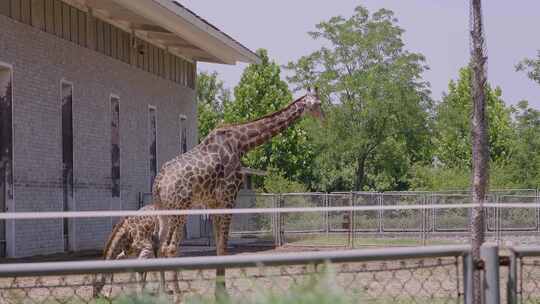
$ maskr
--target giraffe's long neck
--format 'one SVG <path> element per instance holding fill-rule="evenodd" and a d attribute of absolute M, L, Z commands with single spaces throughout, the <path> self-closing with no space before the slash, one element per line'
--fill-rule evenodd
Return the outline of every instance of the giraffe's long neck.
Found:
<path fill-rule="evenodd" d="M 284 109 L 274 113 L 255 121 L 240 125 L 241 128 L 246 130 L 247 137 L 247 141 L 243 143 L 244 153 L 264 143 L 284 130 L 301 117 L 305 108 L 304 100 L 301 98 L 292 103 Z"/>

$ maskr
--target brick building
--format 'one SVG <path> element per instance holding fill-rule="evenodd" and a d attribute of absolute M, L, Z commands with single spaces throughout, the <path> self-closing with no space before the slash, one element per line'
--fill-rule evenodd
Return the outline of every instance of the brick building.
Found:
<path fill-rule="evenodd" d="M 148 192 L 154 177 L 161 164 L 193 146 L 197 140 L 196 123 L 197 119 L 195 89 L 196 63 L 200 61 L 230 64 L 259 61 L 255 54 L 186 8 L 170 0 L 0 0 L 0 212 L 98 210 L 137 209 L 139 192 Z M 100 248 L 111 229 L 113 219 L 53 219 L 55 220 L 7 221 L 0 224 L 0 256 L 16 257 Z"/>

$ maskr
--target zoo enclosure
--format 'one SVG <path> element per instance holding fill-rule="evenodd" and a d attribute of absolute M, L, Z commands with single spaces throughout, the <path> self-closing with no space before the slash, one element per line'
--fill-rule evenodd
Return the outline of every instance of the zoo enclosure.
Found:
<path fill-rule="evenodd" d="M 387 238 L 406 237 L 414 241 L 410 245 L 427 244 L 433 239 L 466 237 L 469 230 L 470 216 L 471 209 L 464 206 L 472 204 L 471 197 L 467 191 L 447 191 L 443 192 L 389 192 L 383 193 L 371 192 L 313 193 L 257 194 L 239 196 L 236 208 L 347 207 L 373 207 L 377 210 L 341 211 L 323 211 L 316 213 L 234 214 L 230 233 L 233 238 L 259 238 L 272 239 L 277 246 L 299 244 L 310 245 L 309 238 L 320 240 L 311 244 L 319 246 L 332 245 L 355 247 L 355 242 L 364 238 Z M 485 232 L 487 236 L 498 243 L 510 236 L 519 235 L 533 235 L 540 230 L 540 207 L 530 208 L 486 208 Z M 539 191 L 532 189 L 491 191 L 487 199 L 487 203 L 496 204 L 540 204 Z M 400 210 L 388 210 L 392 206 L 406 206 L 418 205 L 427 207 L 422 209 Z M 446 205 L 463 205 L 463 208 L 431 208 L 428 206 L 444 206 Z M 207 226 L 210 219 L 207 215 L 201 223 Z M 212 229 L 206 228 L 209 233 Z"/>
<path fill-rule="evenodd" d="M 365 250 L 310 252 L 300 255 L 292 253 L 286 254 L 242 255 L 236 256 L 181 258 L 142 260 L 64 262 L 0 265 L 0 298 L 9 303 L 20 301 L 35 303 L 96 303 L 92 290 L 95 274 L 115 274 L 100 295 L 107 302 L 111 302 L 123 296 L 136 293 L 139 285 L 135 272 L 149 272 L 148 291 L 158 292 L 156 271 L 167 271 L 166 286 L 178 283 L 180 293 L 172 294 L 171 299 L 175 302 L 182 302 L 191 297 L 207 297 L 214 294 L 216 268 L 226 268 L 227 293 L 234 299 L 249 300 L 261 295 L 262 290 L 271 291 L 275 294 L 286 294 L 288 289 L 297 285 L 316 284 L 320 288 L 329 288 L 328 293 L 339 289 L 356 302 L 401 303 L 470 303 L 472 262 L 469 246 L 438 246 L 417 248 L 397 248 L 382 250 Z M 176 274 L 171 277 L 171 271 Z"/>
<path fill-rule="evenodd" d="M 153 272 L 162 270 L 173 271 L 177 276 L 167 280 L 168 284 L 182 283 L 183 295 L 198 295 L 212 293 L 215 280 L 215 269 L 224 268 L 231 269 L 226 278 L 229 285 L 229 293 L 244 298 L 260 289 L 284 291 L 295 283 L 308 281 L 311 275 L 320 273 L 318 266 L 324 260 L 335 262 L 340 286 L 359 299 L 374 299 L 379 303 L 440 303 L 468 303 L 470 291 L 470 271 L 483 272 L 486 303 L 499 303 L 504 296 L 512 303 L 536 303 L 540 298 L 539 277 L 540 271 L 540 247 L 510 249 L 512 253 L 508 259 L 500 258 L 498 248 L 492 244 L 484 244 L 482 251 L 482 262 L 471 264 L 469 246 L 438 246 L 309 253 L 282 255 L 245 255 L 213 258 L 191 258 L 159 259 L 143 261 L 102 261 L 11 264 L 0 265 L 0 285 L 1 297 L 15 303 L 28 299 L 35 303 L 93 302 L 90 298 L 94 273 L 115 273 L 115 279 L 108 285 L 108 296 L 116 297 L 134 292 L 134 286 L 141 285 L 134 274 L 138 271 Z M 100 218 L 120 216 L 169 215 L 232 214 L 238 216 L 250 214 L 273 217 L 278 216 L 328 213 L 332 212 L 411 211 L 434 210 L 438 211 L 466 210 L 476 206 L 471 204 L 456 204 L 424 205 L 412 204 L 387 206 L 344 206 L 300 208 L 291 207 L 273 208 L 145 211 L 27 212 L 0 214 L 0 218 L 9 220 L 65 218 Z M 511 210 L 538 210 L 540 204 L 522 203 L 490 203 L 485 206 L 488 210 L 494 209 L 494 214 Z M 500 281 L 507 279 L 507 290 L 501 297 Z M 342 260 L 352 254 L 359 260 Z M 501 270 L 510 265 L 507 277 Z M 155 277 L 150 283 L 150 287 L 158 285 Z M 263 286 L 253 283 L 254 279 L 263 281 Z"/>

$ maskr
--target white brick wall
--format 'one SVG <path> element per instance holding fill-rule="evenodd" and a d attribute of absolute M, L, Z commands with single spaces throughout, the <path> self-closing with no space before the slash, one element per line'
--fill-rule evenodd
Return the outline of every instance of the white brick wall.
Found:
<path fill-rule="evenodd" d="M 187 145 L 194 146 L 196 139 L 196 107 L 194 90 L 166 80 L 111 58 L 4 17 L 0 15 L 0 62 L 5 62 L 13 65 L 14 174 L 15 194 L 14 211 L 62 211 L 61 166 L 61 121 L 60 84 L 62 78 L 74 84 L 73 110 L 74 114 L 74 179 L 75 183 L 74 206 L 78 210 L 136 209 L 138 192 L 149 192 L 149 170 L 147 134 L 148 122 L 148 104 L 156 105 L 158 113 L 158 159 L 159 165 L 176 156 L 180 149 L 178 114 L 185 114 L 188 118 L 190 138 Z M 63 251 L 62 220 L 18 221 L 7 231 L 12 243 L 8 244 L 10 256 L 19 257 Z M 110 111 L 109 94 L 120 96 L 121 197 L 121 202 L 111 198 Z M 75 250 L 101 248 L 111 227 L 111 219 L 78 219 L 73 222 L 71 231 Z"/>

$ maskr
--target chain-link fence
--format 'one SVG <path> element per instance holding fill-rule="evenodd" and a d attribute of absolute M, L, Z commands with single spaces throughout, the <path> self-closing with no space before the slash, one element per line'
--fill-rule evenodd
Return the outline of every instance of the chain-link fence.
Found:
<path fill-rule="evenodd" d="M 462 243 L 467 242 L 471 212 L 470 208 L 422 208 L 403 210 L 390 210 L 386 207 L 411 205 L 424 206 L 457 205 L 471 205 L 472 201 L 468 191 L 462 190 L 432 192 L 424 191 L 409 192 L 405 191 L 380 193 L 376 192 L 295 193 L 275 194 L 241 193 L 238 197 L 235 208 L 286 208 L 303 207 L 307 208 L 320 207 L 381 207 L 380 210 L 367 210 L 272 214 L 234 214 L 231 228 L 231 240 L 233 244 L 268 244 L 311 247 L 351 247 L 384 245 L 390 246 Z M 540 232 L 540 208 L 533 209 L 525 208 L 491 208 L 486 209 L 485 231 L 487 239 L 510 245 L 535 243 L 534 233 Z M 531 189 L 492 190 L 487 197 L 488 203 L 540 203 L 540 198 L 537 190 Z M 210 239 L 212 233 L 210 217 L 201 215 L 201 234 Z M 148 203 L 151 198 L 148 194 L 141 194 L 141 204 Z"/>
<path fill-rule="evenodd" d="M 4 303 L 116 303 L 123 298 L 143 294 L 161 297 L 164 302 L 188 303 L 197 299 L 214 303 L 217 288 L 216 269 L 226 269 L 225 281 L 228 303 L 251 303 L 264 297 L 276 298 L 283 297 L 325 297 L 331 294 L 337 298 L 347 299 L 354 303 L 464 303 L 469 291 L 465 283 L 470 272 L 469 246 L 448 246 L 444 247 L 316 252 L 301 254 L 246 255 L 219 257 L 207 257 L 142 260 L 69 262 L 0 265 L 0 300 Z M 164 289 L 162 286 L 159 271 L 165 271 Z M 146 272 L 146 280 L 142 281 L 137 272 Z"/>
<path fill-rule="evenodd" d="M 276 195 L 279 207 L 342 207 L 346 206 L 361 207 L 380 207 L 380 210 L 337 211 L 290 215 L 286 214 L 277 214 L 276 228 L 276 245 L 301 246 L 340 246 L 344 247 L 377 246 L 383 245 L 390 246 L 466 243 L 469 238 L 470 208 L 437 208 L 437 206 L 472 205 L 471 198 L 467 191 L 448 191 L 446 192 L 396 192 L 380 193 L 368 192 L 287 194 Z M 485 233 L 487 238 L 504 245 L 527 244 L 536 242 L 535 233 L 540 232 L 540 208 L 499 208 L 491 207 L 486 209 Z M 497 190 L 490 193 L 487 199 L 488 203 L 502 203 L 531 204 L 540 203 L 540 198 L 535 190 L 525 189 L 521 190 Z M 425 206 L 414 209 L 398 209 L 392 210 L 391 206 L 414 206 Z"/>
<path fill-rule="evenodd" d="M 540 303 L 540 247 L 517 247 L 515 248 L 510 248 L 510 263 L 507 286 L 508 292 L 508 304 L 529 303 Z"/>

